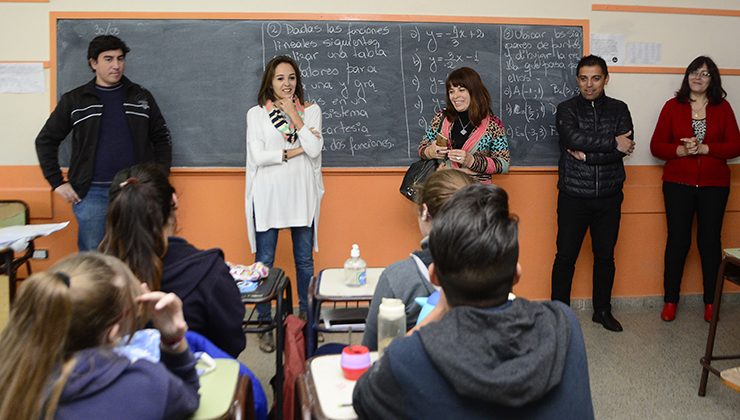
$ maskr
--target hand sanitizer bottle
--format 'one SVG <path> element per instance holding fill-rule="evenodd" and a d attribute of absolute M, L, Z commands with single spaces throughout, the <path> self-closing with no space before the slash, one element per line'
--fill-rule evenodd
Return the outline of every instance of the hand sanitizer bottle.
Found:
<path fill-rule="evenodd" d="M 344 267 L 345 285 L 352 287 L 358 287 L 366 284 L 366 270 L 367 266 L 365 261 L 360 258 L 360 250 L 358 244 L 353 244 L 351 251 L 350 258 L 345 261 Z"/>

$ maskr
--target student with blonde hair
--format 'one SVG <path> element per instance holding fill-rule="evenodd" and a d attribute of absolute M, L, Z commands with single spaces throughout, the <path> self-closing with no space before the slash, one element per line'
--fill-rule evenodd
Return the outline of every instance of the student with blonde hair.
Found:
<path fill-rule="evenodd" d="M 172 293 L 155 292 L 141 293 L 140 284 L 126 265 L 116 258 L 96 253 L 82 253 L 64 259 L 45 272 L 35 274 L 25 282 L 11 311 L 8 325 L 0 334 L 0 354 L 4 355 L 0 368 L 0 418 L 38 419 L 65 418 L 183 418 L 193 413 L 199 405 L 199 382 L 195 367 L 195 361 L 185 338 L 187 328 L 180 299 Z M 133 332 L 138 325 L 149 320 L 161 335 L 161 363 L 153 363 L 142 359 L 134 362 L 113 352 L 113 348 L 121 338 Z"/>

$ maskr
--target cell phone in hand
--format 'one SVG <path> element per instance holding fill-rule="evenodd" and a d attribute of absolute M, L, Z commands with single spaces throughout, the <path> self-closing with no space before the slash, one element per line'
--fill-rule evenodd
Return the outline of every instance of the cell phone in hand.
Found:
<path fill-rule="evenodd" d="M 449 147 L 449 140 L 440 132 L 438 133 L 437 134 L 436 141 L 436 145 L 440 147 L 450 148 Z"/>

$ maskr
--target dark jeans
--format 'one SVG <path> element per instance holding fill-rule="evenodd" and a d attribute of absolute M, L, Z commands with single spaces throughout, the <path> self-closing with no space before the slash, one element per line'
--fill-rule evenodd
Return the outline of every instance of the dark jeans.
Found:
<path fill-rule="evenodd" d="M 704 289 L 703 302 L 710 305 L 713 301 L 719 265 L 722 257 L 721 234 L 723 219 L 730 189 L 726 187 L 696 187 L 680 184 L 664 182 L 663 189 L 668 233 L 664 261 L 664 302 L 678 303 L 686 256 L 690 248 L 693 220 L 695 213 L 697 217 L 697 243 L 700 256 Z"/>
<path fill-rule="evenodd" d="M 80 252 L 87 251 L 96 251 L 105 233 L 106 220 L 108 201 L 109 186 L 104 186 L 92 185 L 86 196 L 78 203 L 73 205 L 73 211 L 78 223 L 78 248 Z"/>
<path fill-rule="evenodd" d="M 620 191 L 617 195 L 601 198 L 581 198 L 570 196 L 560 191 L 558 197 L 558 216 L 557 251 L 552 272 L 552 290 L 551 299 L 570 304 L 570 295 L 575 265 L 586 231 L 590 230 L 594 258 L 593 273 L 593 306 L 595 311 L 611 310 L 610 300 L 615 274 L 614 249 L 617 240 L 621 215 L 621 205 L 624 194 Z"/>
<path fill-rule="evenodd" d="M 312 253 L 314 238 L 314 229 L 312 225 L 308 227 L 290 227 L 293 245 L 293 254 L 295 262 L 297 281 L 297 288 L 299 300 L 299 310 L 307 313 L 307 296 L 309 283 L 314 271 L 314 266 Z M 255 262 L 259 261 L 269 267 L 273 266 L 279 230 L 280 229 L 270 229 L 263 232 L 256 232 L 256 251 Z M 269 303 L 257 304 L 258 320 L 265 321 L 271 318 L 270 307 Z"/>

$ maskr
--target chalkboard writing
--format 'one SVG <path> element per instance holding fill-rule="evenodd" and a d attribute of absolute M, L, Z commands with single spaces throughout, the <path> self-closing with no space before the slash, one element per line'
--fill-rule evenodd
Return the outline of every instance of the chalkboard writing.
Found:
<path fill-rule="evenodd" d="M 86 82 L 92 76 L 85 60 L 87 44 L 94 36 L 105 33 L 118 35 L 133 49 L 127 58 L 126 76 L 153 92 L 173 134 L 175 166 L 229 167 L 245 164 L 245 113 L 255 103 L 264 64 L 275 55 L 288 54 L 299 63 L 307 98 L 323 109 L 324 167 L 405 167 L 417 159 L 416 148 L 434 113 L 445 107 L 445 78 L 451 70 L 467 65 L 479 71 L 492 96 L 494 113 L 503 120 L 509 140 L 513 166 L 555 166 L 559 154 L 554 118 L 556 105 L 577 92 L 574 71 L 583 49 L 582 26 L 509 25 L 505 24 L 312 21 L 200 20 L 62 19 L 57 21 L 57 90 L 60 94 Z"/>

